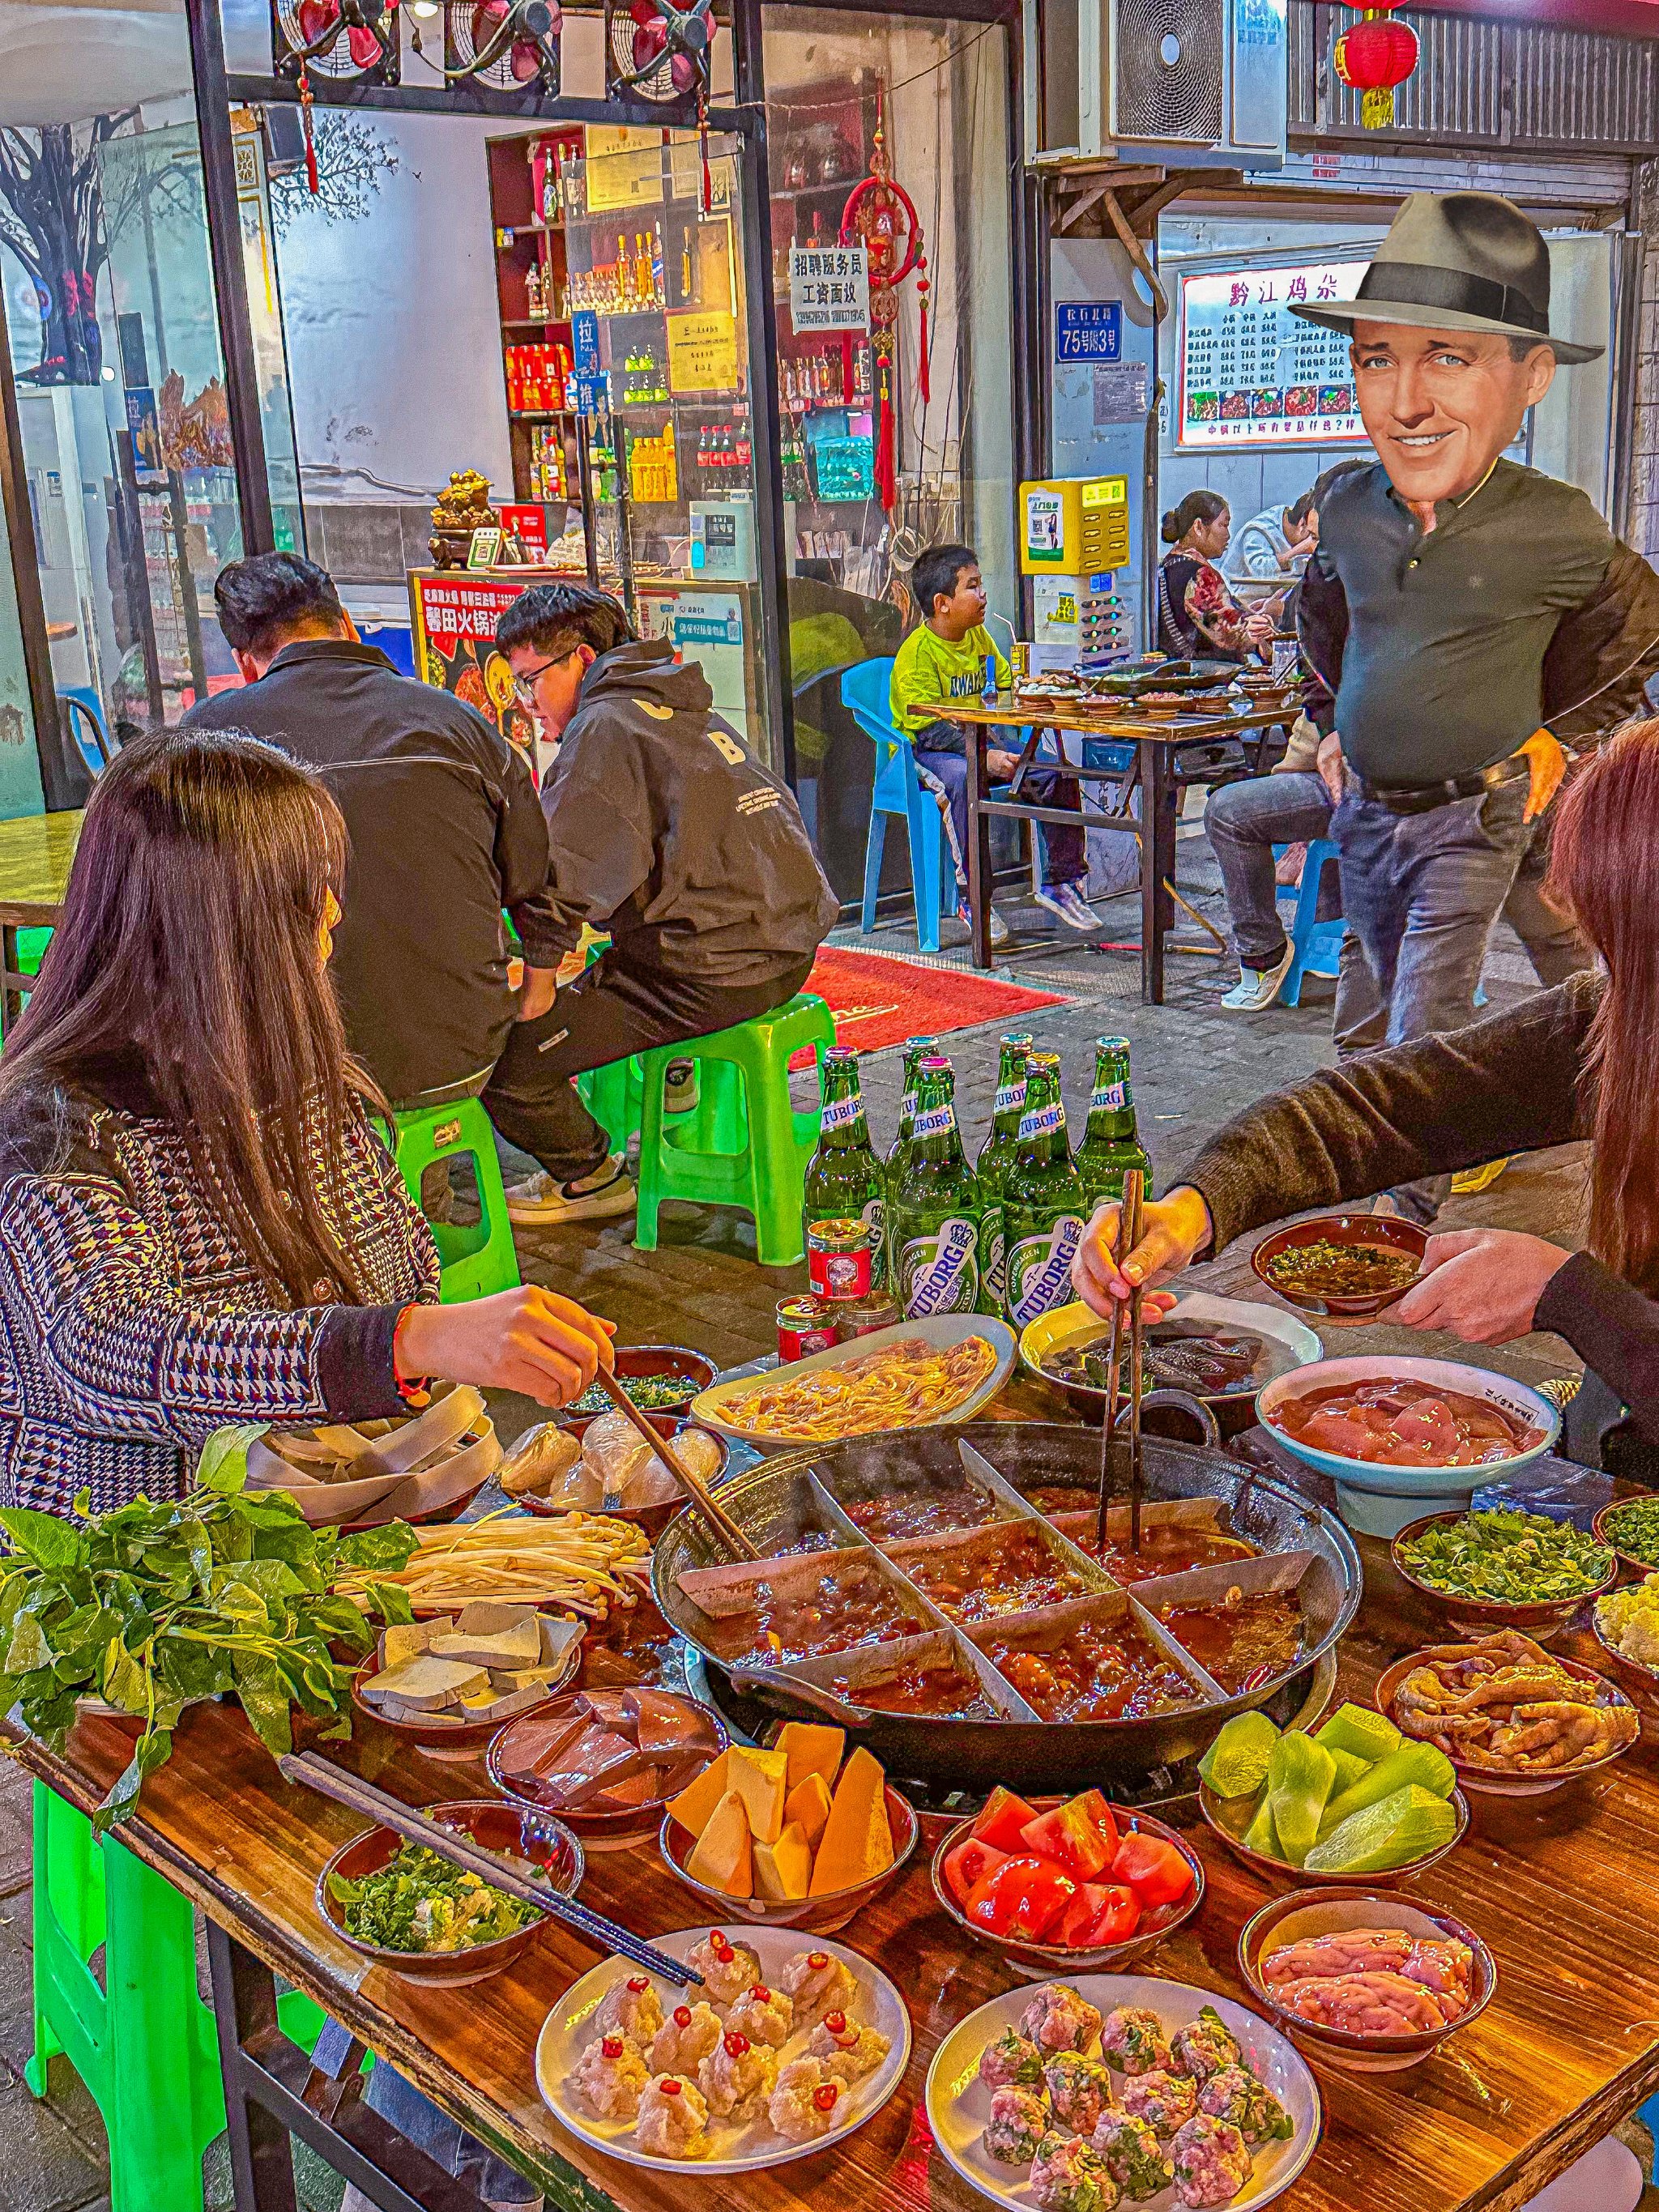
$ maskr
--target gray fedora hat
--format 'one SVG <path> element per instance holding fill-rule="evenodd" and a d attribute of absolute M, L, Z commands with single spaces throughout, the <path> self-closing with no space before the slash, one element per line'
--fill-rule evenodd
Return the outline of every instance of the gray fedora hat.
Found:
<path fill-rule="evenodd" d="M 1290 309 L 1308 321 L 1346 331 L 1360 320 L 1441 330 L 1475 331 L 1548 342 L 1559 362 L 1571 365 L 1595 359 L 1606 349 L 1557 338 L 1549 331 L 1550 268 L 1547 246 L 1541 233 L 1519 207 L 1501 196 L 1471 190 L 1443 194 L 1419 193 L 1406 198 L 1352 301 Z"/>

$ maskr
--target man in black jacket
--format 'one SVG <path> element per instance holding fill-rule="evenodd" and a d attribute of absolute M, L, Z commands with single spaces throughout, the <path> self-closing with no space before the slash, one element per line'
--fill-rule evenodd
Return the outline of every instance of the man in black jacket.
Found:
<path fill-rule="evenodd" d="M 331 967 L 349 1044 L 393 1103 L 487 1075 L 482 1097 L 501 1133 L 535 1158 L 555 1162 L 562 1105 L 550 1077 L 538 1091 L 521 1080 L 504 1092 L 494 1073 L 516 1027 L 552 1004 L 555 969 L 566 939 L 549 896 L 547 829 L 530 772 L 519 756 L 474 709 L 442 690 L 401 675 L 379 649 L 363 644 L 326 571 L 293 554 L 272 553 L 228 564 L 215 583 L 219 619 L 246 685 L 197 703 L 185 718 L 190 726 L 246 729 L 277 744 L 320 772 L 344 815 L 351 846 Z M 511 916 L 526 968 L 522 989 L 512 988 L 503 910 Z"/>
<path fill-rule="evenodd" d="M 767 1012 L 799 991 L 839 908 L 811 850 L 794 798 L 712 710 L 712 692 L 697 665 L 677 665 L 670 645 L 640 641 L 617 602 L 585 587 L 538 585 L 525 592 L 500 618 L 495 641 L 559 756 L 542 789 L 551 846 L 549 891 L 556 946 L 574 951 L 585 925 L 611 939 L 609 948 L 558 996 L 550 1013 L 516 1030 L 495 1076 L 507 1091 L 562 1079 L 562 1158 L 508 1195 L 514 1218 L 540 1223 L 568 1218 L 589 1189 L 633 1191 L 625 1170 L 567 1079 L 645 1049 L 708 1034 Z"/>

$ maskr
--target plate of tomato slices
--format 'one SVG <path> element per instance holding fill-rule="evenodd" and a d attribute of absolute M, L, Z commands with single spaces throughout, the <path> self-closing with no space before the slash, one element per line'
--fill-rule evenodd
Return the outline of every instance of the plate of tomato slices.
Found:
<path fill-rule="evenodd" d="M 1199 1856 L 1179 1832 L 1146 1813 L 1110 1804 L 1097 1789 L 1069 1798 L 1025 1797 L 999 1785 L 979 1814 L 953 1825 L 937 1845 L 930 1870 L 934 1893 L 942 1908 L 970 1936 L 998 1948 L 1015 1972 L 1034 1980 L 1091 1968 L 1118 1970 L 1149 1952 L 1194 1913 L 1204 1895 L 1205 1876 Z"/>

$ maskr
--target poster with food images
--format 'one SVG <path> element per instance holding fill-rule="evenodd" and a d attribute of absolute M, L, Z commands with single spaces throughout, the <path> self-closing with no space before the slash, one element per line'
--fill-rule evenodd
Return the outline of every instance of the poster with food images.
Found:
<path fill-rule="evenodd" d="M 1296 306 L 1352 299 L 1367 264 L 1353 260 L 1183 276 L 1180 289 L 1177 447 L 1184 451 L 1327 445 L 1364 441 L 1346 333 L 1304 321 L 1291 311 Z"/>
<path fill-rule="evenodd" d="M 514 573 L 455 571 L 410 573 L 410 587 L 416 671 L 426 681 L 458 696 L 490 720 L 507 740 L 530 754 L 537 728 L 534 720 L 516 697 L 511 670 L 494 647 L 497 618 L 529 583 L 550 580 L 550 571 L 538 569 Z"/>

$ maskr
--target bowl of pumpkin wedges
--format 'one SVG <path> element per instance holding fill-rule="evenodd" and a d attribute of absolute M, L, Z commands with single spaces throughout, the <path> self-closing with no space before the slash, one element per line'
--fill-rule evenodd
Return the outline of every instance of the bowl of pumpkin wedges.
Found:
<path fill-rule="evenodd" d="M 786 1723 L 771 1747 L 731 1745 L 666 1807 L 658 1843 L 661 1855 L 678 1880 L 720 1917 L 827 1934 L 846 1924 L 910 1857 L 920 1837 L 918 1816 L 869 1751 L 860 1747 L 846 1754 L 844 1730 L 821 1723 Z"/>

